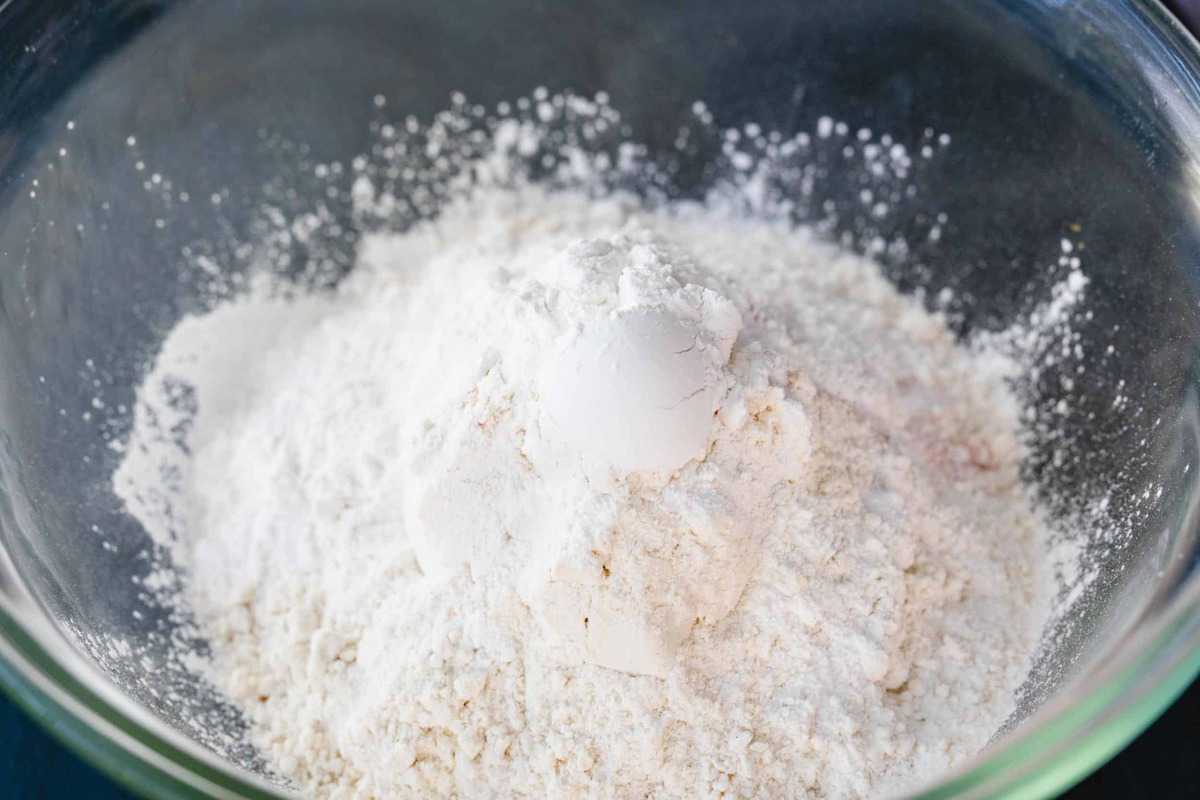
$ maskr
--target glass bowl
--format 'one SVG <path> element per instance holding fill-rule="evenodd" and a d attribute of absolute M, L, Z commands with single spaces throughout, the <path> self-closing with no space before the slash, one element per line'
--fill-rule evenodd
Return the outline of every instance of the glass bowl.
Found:
<path fill-rule="evenodd" d="M 1196 349 L 1200 334 L 1200 50 L 1159 4 L 1138 0 L 1020 0 L 727 4 L 512 0 L 458 3 L 285 0 L 218 2 L 8 0 L 0 3 L 0 660 L 0 682 L 16 701 L 82 756 L 142 795 L 162 797 L 287 797 L 240 738 L 241 719 L 198 680 L 167 668 L 174 620 L 148 600 L 136 580 L 147 573 L 146 537 L 108 489 L 136 384 L 166 329 L 197 304 L 197 288 L 179 267 L 197 242 L 252 243 L 265 197 L 285 214 L 303 202 L 290 178 L 312 163 L 346 162 L 369 147 L 373 120 L 434 115 L 456 90 L 489 107 L 540 87 L 608 93 L 637 140 L 665 149 L 700 98 L 723 125 L 753 123 L 788 134 L 811 128 L 825 115 L 911 143 L 944 131 L 954 142 L 920 173 L 920 191 L 875 233 L 901 236 L 945 213 L 942 238 L 883 265 L 902 288 L 949 287 L 964 301 L 955 319 L 962 333 L 1002 328 L 1047 291 L 1063 235 L 1085 244 L 1090 316 L 1079 332 L 1085 370 L 1068 388 L 1049 371 L 1035 387 L 1040 408 L 1070 400 L 1055 443 L 1034 446 L 1027 472 L 1059 498 L 1103 486 L 1110 503 L 1095 523 L 1124 533 L 1096 539 L 1087 560 L 1096 575 L 1065 631 L 1042 656 L 1013 716 L 983 754 L 923 792 L 922 797 L 1041 797 L 1062 790 L 1108 758 L 1155 718 L 1200 671 Z M 835 164 L 825 179 L 826 200 L 836 206 L 843 187 Z M 850 214 L 831 227 L 831 235 L 854 234 L 861 222 Z M 242 254 L 231 246 L 218 265 L 233 270 Z M 109 414 L 92 413 L 100 389 Z"/>

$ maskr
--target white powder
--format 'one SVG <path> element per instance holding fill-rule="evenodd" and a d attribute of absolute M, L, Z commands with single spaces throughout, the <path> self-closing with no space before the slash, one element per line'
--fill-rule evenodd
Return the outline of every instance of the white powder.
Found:
<path fill-rule="evenodd" d="M 1018 407 L 1003 381 L 1007 364 L 958 345 L 941 319 L 897 292 L 871 263 L 794 228 L 696 205 L 646 212 L 629 198 L 527 188 L 480 190 L 405 235 L 372 235 L 362 243 L 358 268 L 332 293 L 283 300 L 263 288 L 182 322 L 170 335 L 140 392 L 134 430 L 114 486 L 186 577 L 184 599 L 212 644 L 211 679 L 246 713 L 257 744 L 280 773 L 316 796 L 868 797 L 913 787 L 976 753 L 1010 713 L 1050 602 L 1043 529 L 1019 481 Z"/>

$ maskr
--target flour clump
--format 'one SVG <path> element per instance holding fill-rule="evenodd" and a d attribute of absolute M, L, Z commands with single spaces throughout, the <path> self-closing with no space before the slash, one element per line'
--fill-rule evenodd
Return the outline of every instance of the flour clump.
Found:
<path fill-rule="evenodd" d="M 290 296 L 263 286 L 180 323 L 167 338 L 144 384 L 116 490 L 184 576 L 182 599 L 212 646 L 210 678 L 247 715 L 257 744 L 283 778 L 318 796 L 868 797 L 912 787 L 978 752 L 1009 714 L 1049 607 L 1048 577 L 1038 569 L 1046 532 L 1020 480 L 1019 410 L 998 360 L 961 345 L 940 318 L 888 284 L 875 264 L 784 222 L 743 216 L 717 204 L 677 203 L 650 210 L 632 197 L 517 184 L 475 189 L 410 231 L 367 236 L 356 267 L 334 290 Z"/>

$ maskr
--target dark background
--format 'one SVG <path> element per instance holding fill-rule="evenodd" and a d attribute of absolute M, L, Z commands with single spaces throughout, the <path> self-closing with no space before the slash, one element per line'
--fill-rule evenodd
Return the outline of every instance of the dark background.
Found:
<path fill-rule="evenodd" d="M 1068 793 L 1067 798 L 1200 798 L 1200 682 L 1190 688 L 1159 720 L 1115 758 Z M 13 798 L 88 798 L 92 800 L 107 800 L 132 796 L 68 752 L 46 733 L 25 718 L 17 708 L 0 695 L 0 786 L 4 795 Z M 1166 4 L 1195 31 L 1200 31 L 1200 0 L 1175 0 Z"/>

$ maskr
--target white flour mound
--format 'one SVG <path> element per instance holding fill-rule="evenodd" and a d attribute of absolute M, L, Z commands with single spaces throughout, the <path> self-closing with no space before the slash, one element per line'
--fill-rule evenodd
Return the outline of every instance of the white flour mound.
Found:
<path fill-rule="evenodd" d="M 1005 363 L 958 345 L 942 319 L 895 291 L 872 263 L 793 228 L 698 205 L 646 212 L 631 200 L 528 188 L 482 190 L 407 234 L 367 237 L 356 269 L 335 292 L 286 300 L 262 290 L 185 320 L 171 333 L 143 387 L 116 490 L 185 576 L 184 600 L 212 645 L 211 678 L 250 719 L 256 743 L 280 773 L 317 797 L 869 797 L 913 787 L 975 754 L 1009 715 L 1050 604 L 1044 529 L 1019 480 L 1018 405 L 1004 384 Z"/>

